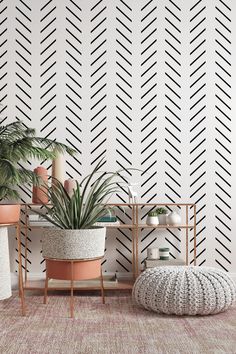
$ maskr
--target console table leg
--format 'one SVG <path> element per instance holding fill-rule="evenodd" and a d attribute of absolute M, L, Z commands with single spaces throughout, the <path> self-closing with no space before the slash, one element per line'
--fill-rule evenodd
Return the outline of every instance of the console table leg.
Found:
<path fill-rule="evenodd" d="M 105 304 L 104 288 L 103 277 L 102 271 L 102 267 L 101 265 L 101 270 L 100 281 L 101 291 L 102 303 Z"/>
<path fill-rule="evenodd" d="M 132 231 L 132 266 L 133 280 L 135 280 L 136 276 L 136 261 L 135 246 L 136 234 L 136 230 L 133 226 Z M 135 214 L 135 210 L 136 210 L 134 205 L 132 205 L 132 225 L 134 225 L 136 221 Z"/>
<path fill-rule="evenodd" d="M 74 305 L 73 290 L 74 281 L 73 266 L 73 261 L 71 261 L 71 291 L 70 306 L 70 314 L 71 316 L 69 317 L 74 318 Z"/>
<path fill-rule="evenodd" d="M 18 283 L 19 287 L 19 296 L 21 300 L 21 305 L 22 315 L 25 316 L 26 312 L 24 294 L 23 282 L 22 267 L 21 248 L 21 243 L 20 228 L 20 224 L 18 223 L 16 227 L 16 232 L 18 247 L 18 265 L 19 279 Z"/>
<path fill-rule="evenodd" d="M 45 285 L 44 292 L 44 304 L 47 304 L 47 299 L 48 285 L 48 279 L 47 270 L 46 273 Z"/>
<path fill-rule="evenodd" d="M 188 232 L 188 228 L 187 226 L 186 229 L 186 253 L 185 255 L 186 259 L 186 265 L 188 265 L 188 259 L 189 247 Z M 188 213 L 188 206 L 186 206 L 186 225 L 188 226 L 188 222 L 189 218 Z"/>
<path fill-rule="evenodd" d="M 196 250 L 197 246 L 196 245 L 196 204 L 194 204 L 194 266 L 196 266 L 196 261 L 197 259 L 196 254 Z"/>
<path fill-rule="evenodd" d="M 135 279 L 137 278 L 140 272 L 139 269 L 139 228 L 138 230 L 139 214 L 138 207 L 136 204 L 136 225 L 135 232 L 136 234 L 135 239 L 136 243 L 135 247 L 136 249 L 135 253 L 136 252 L 135 256 L 136 260 L 135 273 Z"/>

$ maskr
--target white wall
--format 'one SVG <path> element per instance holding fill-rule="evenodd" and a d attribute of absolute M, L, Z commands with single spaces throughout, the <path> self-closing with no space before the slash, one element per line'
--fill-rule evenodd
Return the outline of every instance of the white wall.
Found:
<path fill-rule="evenodd" d="M 232 121 L 235 115 L 235 4 L 232 0 L 172 1 L 163 0 L 143 1 L 125 0 L 79 1 L 65 0 L 57 1 L 3 0 L 0 5 L 1 51 L 0 63 L 1 79 L 2 124 L 9 122 L 15 118 L 23 120 L 26 125 L 37 128 L 38 134 L 66 142 L 78 150 L 77 156 L 67 160 L 66 168 L 67 176 L 78 178 L 87 174 L 101 156 L 106 156 L 106 168 L 115 170 L 121 166 L 141 168 L 144 172 L 126 173 L 126 178 L 140 183 L 139 192 L 142 201 L 177 202 L 196 202 L 198 211 L 197 240 L 197 264 L 215 266 L 231 271 L 236 272 L 235 254 L 236 244 L 234 235 L 235 185 L 235 170 L 233 166 L 235 150 L 235 125 Z M 130 271 L 131 248 L 130 233 L 117 231 L 107 242 L 106 262 L 103 267 L 107 271 Z M 39 236 L 34 233 L 29 236 L 28 246 L 29 250 L 28 263 L 31 272 L 42 272 Z M 153 244 L 169 244 L 173 255 L 179 255 L 184 246 L 179 234 L 164 233 Z M 145 258 L 145 249 L 158 234 L 143 232 L 140 241 L 140 262 Z M 15 245 L 12 245 L 13 251 L 12 259 L 16 258 Z M 118 199 L 128 200 L 124 192 Z M 28 200 L 23 190 L 21 199 Z M 50 169 L 50 162 L 44 162 L 45 166 Z M 193 259 L 192 251 L 189 260 Z"/>

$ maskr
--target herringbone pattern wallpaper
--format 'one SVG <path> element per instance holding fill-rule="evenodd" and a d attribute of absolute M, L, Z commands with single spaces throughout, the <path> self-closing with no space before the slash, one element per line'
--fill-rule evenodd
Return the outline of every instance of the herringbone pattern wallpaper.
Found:
<path fill-rule="evenodd" d="M 124 171 L 124 182 L 138 182 L 139 201 L 148 202 L 197 202 L 197 265 L 213 265 L 229 271 L 236 270 L 234 231 L 232 217 L 234 183 L 233 174 L 233 86 L 235 79 L 233 29 L 236 7 L 233 0 L 87 0 L 38 0 L 0 0 L 0 78 L 1 124 L 20 118 L 28 126 L 36 127 L 39 135 L 66 142 L 78 151 L 77 155 L 66 160 L 66 176 L 78 179 L 87 174 L 100 158 L 105 157 L 104 170 L 135 167 L 142 171 Z M 132 266 L 132 247 L 130 230 L 119 230 L 108 234 L 106 253 L 103 266 L 105 271 L 131 272 Z M 152 230 L 143 230 L 140 236 L 140 265 L 145 260 L 147 247 L 151 245 L 165 245 L 170 247 L 172 257 L 183 256 L 184 242 L 180 232 L 169 230 L 158 233 Z M 41 257 L 39 237 L 30 232 L 27 243 L 28 253 L 28 271 L 41 272 L 45 268 Z M 122 192 L 116 196 L 116 201 L 127 202 L 127 191 L 124 184 Z M 120 209 L 119 219 L 130 223 L 131 214 Z M 193 263 L 193 235 L 190 231 L 189 258 Z M 31 196 L 22 186 L 22 200 L 27 201 Z M 142 208 L 140 218 L 145 220 L 148 210 Z M 50 170 L 51 161 L 40 161 Z M 35 161 L 29 161 L 29 166 L 35 167 Z M 193 218 L 191 210 L 189 218 Z"/>

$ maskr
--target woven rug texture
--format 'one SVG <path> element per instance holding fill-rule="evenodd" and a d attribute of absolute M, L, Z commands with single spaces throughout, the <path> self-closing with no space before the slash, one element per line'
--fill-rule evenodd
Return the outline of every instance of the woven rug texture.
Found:
<path fill-rule="evenodd" d="M 75 296 L 75 319 L 69 318 L 69 297 L 65 295 L 50 296 L 47 305 L 43 305 L 43 296 L 27 295 L 27 316 L 21 317 L 19 299 L 15 293 L 11 298 L 0 302 L 0 354 L 109 354 L 152 354 L 159 353 L 188 354 L 195 353 L 220 354 L 218 353 L 236 354 L 236 306 L 231 307 L 227 312 L 209 316 L 183 316 L 183 317 L 160 315 L 138 307 L 133 304 L 130 293 L 122 293 L 106 297 L 106 304 L 102 305 L 100 296 Z"/>

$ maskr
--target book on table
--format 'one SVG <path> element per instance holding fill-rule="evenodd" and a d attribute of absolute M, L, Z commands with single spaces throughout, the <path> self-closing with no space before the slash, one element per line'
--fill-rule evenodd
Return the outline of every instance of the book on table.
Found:
<path fill-rule="evenodd" d="M 97 222 L 93 225 L 96 226 L 104 227 L 115 226 L 119 226 L 120 224 L 120 222 L 118 221 L 114 221 L 116 222 Z"/>
<path fill-rule="evenodd" d="M 118 221 L 116 216 L 112 215 L 106 215 L 98 219 L 96 223 L 93 225 L 97 226 L 101 226 L 103 227 L 110 226 L 119 226 L 120 224 L 120 222 Z"/>
<path fill-rule="evenodd" d="M 45 227 L 52 226 L 54 225 L 51 223 L 42 216 L 37 214 L 30 214 L 29 217 L 29 226 Z M 96 226 L 104 227 L 113 226 L 119 226 L 120 224 L 120 222 L 118 221 L 116 216 L 104 216 L 106 217 L 99 218 L 97 222 L 93 225 Z"/>
<path fill-rule="evenodd" d="M 97 222 L 110 222 L 108 223 L 113 222 L 117 222 L 117 217 L 113 215 L 107 215 L 103 216 L 97 219 Z"/>

